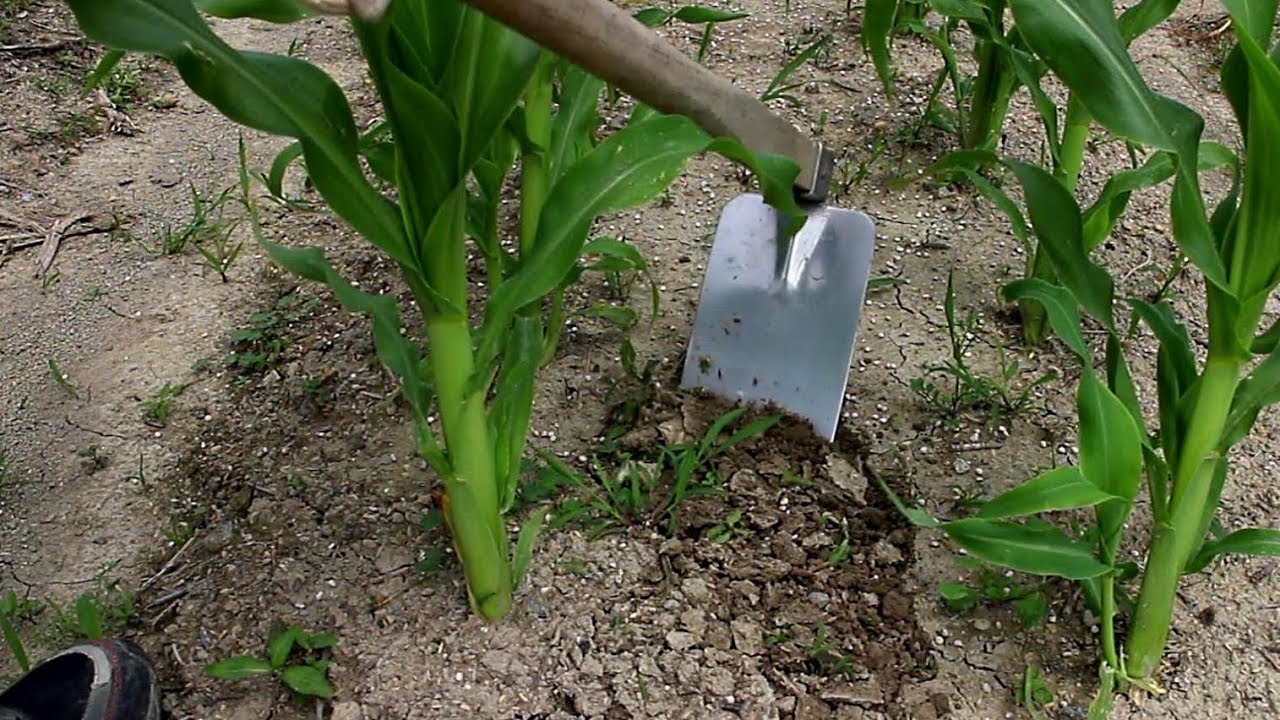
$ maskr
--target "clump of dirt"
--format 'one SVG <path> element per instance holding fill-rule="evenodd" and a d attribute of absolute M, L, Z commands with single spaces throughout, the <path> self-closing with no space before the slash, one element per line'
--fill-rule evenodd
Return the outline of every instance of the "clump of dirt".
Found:
<path fill-rule="evenodd" d="M 423 530 L 439 482 L 413 454 L 406 416 L 387 374 L 376 360 L 365 321 L 336 307 L 320 288 L 283 284 L 254 300 L 266 311 L 206 371 L 234 376 L 227 393 L 187 391 L 173 423 L 190 440 L 172 488 L 176 555 L 143 595 L 143 644 L 159 661 L 176 717 L 249 717 L 275 706 L 275 717 L 311 716 L 307 704 L 282 702 L 286 692 L 269 678 L 231 685 L 202 676 L 205 664 L 234 654 L 261 653 L 270 634 L 286 624 L 339 635 L 329 674 L 337 689 L 333 717 L 637 718 L 642 717 L 927 718 L 947 715 L 948 697 L 929 697 L 915 708 L 903 705 L 903 690 L 934 675 L 929 644 L 917 625 L 907 578 L 913 559 L 914 533 L 863 469 L 864 446 L 853 433 L 826 444 L 801 420 L 785 416 L 764 433 L 728 448 L 701 471 L 719 478 L 679 505 L 675 524 L 639 521 L 607 533 L 586 515 L 543 532 L 515 612 L 496 627 L 479 623 L 467 608 L 461 574 L 441 529 Z M 657 390 L 638 406 L 634 427 L 608 447 L 640 456 L 701 438 L 732 406 L 718 399 Z M 559 393 L 541 397 L 535 428 L 577 412 L 583 417 L 552 440 L 535 433 L 534 443 L 589 479 L 590 459 L 564 449 L 597 446 L 617 414 L 592 399 Z M 547 371 L 546 387 L 567 384 L 578 344 L 594 341 L 585 333 L 566 339 L 562 360 Z M 256 349 L 266 331 L 272 353 L 250 372 L 229 357 Z M 570 487 L 519 512 L 555 512 L 565 497 L 593 489 Z M 359 251 L 339 257 L 358 280 L 376 271 Z M 604 370 L 612 398 L 631 397 L 622 372 Z M 771 413 L 769 408 L 751 408 L 727 429 L 728 434 Z"/>

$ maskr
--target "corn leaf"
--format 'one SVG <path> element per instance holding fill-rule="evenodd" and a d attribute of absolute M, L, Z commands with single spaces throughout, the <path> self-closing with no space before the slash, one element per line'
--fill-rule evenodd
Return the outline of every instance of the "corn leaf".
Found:
<path fill-rule="evenodd" d="M 1220 539 L 1207 542 L 1202 547 L 1199 552 L 1188 564 L 1185 571 L 1188 573 L 1199 572 L 1209 565 L 1216 556 L 1228 554 L 1237 554 L 1274 557 L 1280 556 L 1280 530 L 1261 528 L 1247 528 L 1235 531 Z"/>
<path fill-rule="evenodd" d="M 254 18 L 274 23 L 285 24 L 310 17 L 314 14 L 303 4 L 294 0 L 195 0 L 195 6 L 202 11 L 214 16 L 227 19 L 246 18 Z"/>
<path fill-rule="evenodd" d="M 886 95 L 891 101 L 896 95 L 893 80 L 894 73 L 890 58 L 890 44 L 900 0 L 867 0 L 862 20 L 861 41 L 865 51 L 870 55 L 878 77 L 882 84 Z"/>
<path fill-rule="evenodd" d="M 1280 401 L 1280 350 L 1274 350 L 1242 380 L 1233 397 L 1230 411 L 1219 446 L 1219 451 L 1225 452 L 1246 436 L 1251 430 L 1261 410 Z"/>
<path fill-rule="evenodd" d="M 1104 359 L 1108 388 L 1123 404 L 1138 427 L 1144 448 L 1151 445 L 1137 392 L 1124 355 L 1124 349 L 1118 336 L 1108 333 Z"/>
<path fill-rule="evenodd" d="M 1084 478 L 1078 467 L 1064 466 L 1041 474 L 1001 494 L 982 505 L 978 513 L 978 517 L 990 520 L 1030 515 L 1043 512 L 1088 507 L 1116 498 Z"/>
<path fill-rule="evenodd" d="M 515 499 L 521 459 L 524 451 L 531 416 L 537 371 L 542 359 L 544 346 L 543 325 L 541 315 L 522 313 L 512 323 L 505 341 L 501 366 L 490 415 L 494 431 L 496 475 L 498 486 L 498 496 L 503 514 L 510 508 Z"/>
<path fill-rule="evenodd" d="M 590 151 L 594 144 L 594 133 L 599 120 L 598 108 L 600 95 L 606 84 L 575 66 L 562 64 L 560 76 L 561 90 L 558 100 L 558 110 L 552 121 L 551 146 L 549 150 L 548 172 L 550 181 L 554 182 L 580 157 Z"/>
<path fill-rule="evenodd" d="M 1082 220 L 1079 208 L 1071 194 L 1060 181 L 1038 166 L 1016 161 L 1006 162 L 1022 184 L 1032 225 L 1040 241 L 1040 246 L 1051 259 L 1058 276 L 1085 309 L 1109 329 L 1114 329 L 1113 308 L 1114 284 L 1110 274 L 1090 260 L 1084 245 Z"/>
<path fill-rule="evenodd" d="M 1098 378 L 1091 368 L 1086 368 L 1080 382 L 1077 398 L 1079 425 L 1080 469 L 1085 479 L 1116 499 L 1099 505 L 1095 508 L 1105 557 L 1113 561 L 1122 530 L 1136 496 L 1142 472 L 1142 441 L 1140 432 L 1129 410 Z"/>
<path fill-rule="evenodd" d="M 1045 307 L 1049 321 L 1056 335 L 1086 364 L 1090 362 L 1091 355 L 1085 344 L 1081 330 L 1081 321 L 1076 300 L 1067 289 L 1047 283 L 1037 278 L 1026 278 L 1006 284 L 1001 290 L 1002 296 L 1009 302 L 1027 299 L 1038 301 Z"/>
<path fill-rule="evenodd" d="M 1119 24 L 1124 41 L 1128 44 L 1165 20 L 1176 10 L 1182 0 L 1141 0 L 1120 14 Z"/>
<path fill-rule="evenodd" d="M 1224 250 L 1229 259 L 1230 282 L 1233 294 L 1242 304 L 1239 333 L 1251 340 L 1267 297 L 1280 281 L 1280 234 L 1275 229 L 1280 226 L 1280 185 L 1277 181 L 1276 168 L 1280 167 L 1280 69 L 1248 33 L 1238 32 L 1239 41 L 1247 62 L 1249 75 L 1248 126 L 1242 195 L 1234 229 Z M 1244 8 L 1258 4 L 1239 1 L 1228 5 L 1240 29 L 1250 20 L 1240 18 Z M 1275 18 L 1275 4 L 1271 3 L 1268 24 Z"/>
<path fill-rule="evenodd" d="M 396 206 L 371 187 L 357 163 L 357 133 L 348 102 L 339 87 L 321 69 L 297 58 L 234 50 L 212 32 L 189 0 L 67 0 L 82 30 L 93 40 L 111 46 L 169 58 L 191 90 L 235 122 L 271 134 L 300 139 L 310 175 L 330 206 L 364 236 L 400 262 L 409 260 Z"/>
<path fill-rule="evenodd" d="M 1128 54 L 1127 44 L 1111 3 L 1106 0 L 1011 0 L 1010 7 L 1027 43 L 1065 83 L 1098 123 L 1120 136 L 1154 148 L 1175 153 L 1178 159 L 1171 211 L 1175 239 L 1186 254 L 1215 286 L 1226 288 L 1226 273 L 1221 257 L 1217 254 L 1202 200 L 1196 166 L 1203 121 L 1191 108 L 1152 92 Z"/>
<path fill-rule="evenodd" d="M 1073 579 L 1083 579 L 1097 577 L 1110 571 L 1110 567 L 1095 559 L 1086 545 L 1073 541 L 1056 528 L 1046 525 L 1028 525 L 977 518 L 968 518 L 944 523 L 941 528 L 959 545 L 972 555 L 986 562 L 1031 574 L 1057 576 Z"/>

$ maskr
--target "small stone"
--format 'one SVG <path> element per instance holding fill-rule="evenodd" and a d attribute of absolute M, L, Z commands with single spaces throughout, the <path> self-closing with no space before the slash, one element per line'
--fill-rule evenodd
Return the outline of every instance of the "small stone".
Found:
<path fill-rule="evenodd" d="M 682 581 L 681 588 L 686 597 L 691 601 L 696 602 L 704 602 L 710 599 L 710 591 L 706 582 L 699 578 L 689 578 Z"/>
<path fill-rule="evenodd" d="M 665 638 L 668 646 L 677 651 L 682 651 L 694 646 L 697 642 L 691 633 L 683 631 L 671 631 L 666 634 Z"/>
<path fill-rule="evenodd" d="M 992 626 L 991 621 L 985 618 L 978 618 L 973 621 L 973 625 L 976 630 L 984 632 L 990 630 Z"/>
<path fill-rule="evenodd" d="M 414 557 L 411 551 L 406 548 L 395 546 L 384 546 L 378 553 L 374 562 L 375 568 L 379 573 L 386 574 L 410 565 L 414 564 Z"/>
<path fill-rule="evenodd" d="M 333 711 L 331 716 L 331 720 L 364 720 L 364 713 L 362 708 L 358 703 L 351 701 L 337 702 L 333 707 Z"/>
<path fill-rule="evenodd" d="M 704 610 L 696 608 L 691 608 L 681 613 L 681 624 L 696 640 L 701 639 L 705 632 L 707 625 L 706 614 Z"/>
<path fill-rule="evenodd" d="M 880 683 L 872 677 L 864 681 L 840 683 L 836 683 L 821 693 L 822 700 L 846 704 L 867 705 L 877 705 L 884 702 L 884 693 Z"/>
<path fill-rule="evenodd" d="M 895 546 L 886 540 L 882 539 L 876 543 L 872 550 L 872 556 L 877 563 L 890 565 L 902 562 L 904 558 L 900 550 Z"/>
<path fill-rule="evenodd" d="M 956 474 L 962 475 L 967 473 L 972 468 L 969 462 L 963 458 L 958 457 L 954 459 L 953 468 Z"/>
<path fill-rule="evenodd" d="M 734 646 L 741 652 L 747 655 L 760 655 L 763 651 L 763 631 L 757 623 L 749 620 L 735 620 L 730 623 Z"/>
<path fill-rule="evenodd" d="M 835 486 L 851 494 L 856 502 L 865 505 L 865 495 L 868 485 L 866 476 L 841 456 L 833 454 L 828 456 L 827 461 L 828 475 Z"/>
<path fill-rule="evenodd" d="M 713 694 L 719 696 L 724 696 L 731 695 L 735 689 L 734 677 L 730 671 L 722 667 L 717 667 L 708 671 L 704 677 L 705 687 Z"/>

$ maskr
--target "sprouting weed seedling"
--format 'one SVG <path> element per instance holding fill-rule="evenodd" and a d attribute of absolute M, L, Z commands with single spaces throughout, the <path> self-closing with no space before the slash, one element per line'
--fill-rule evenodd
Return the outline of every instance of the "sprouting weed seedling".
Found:
<path fill-rule="evenodd" d="M 1042 623 L 1047 614 L 1048 607 L 1047 584 L 1044 580 L 1026 581 L 1007 570 L 995 568 L 966 557 L 959 557 L 956 561 L 963 566 L 977 570 L 977 576 L 972 584 L 946 582 L 938 585 L 938 591 L 945 608 L 954 613 L 962 613 L 984 604 L 989 605 L 1014 604 L 1020 622 L 1027 627 L 1034 627 Z"/>
<path fill-rule="evenodd" d="M 1015 699 L 1018 704 L 1027 710 L 1033 720 L 1046 720 L 1047 716 L 1044 709 L 1053 701 L 1054 695 L 1048 686 L 1041 670 L 1036 665 L 1029 665 L 1026 669 L 1022 681 L 1014 690 Z"/>
<path fill-rule="evenodd" d="M 28 654 L 16 628 L 15 621 L 24 614 L 24 610 L 29 611 L 28 602 L 18 598 L 14 591 L 10 590 L 0 596 L 0 634 L 21 671 L 25 673 L 30 670 L 31 665 Z"/>
<path fill-rule="evenodd" d="M 247 326 L 232 331 L 228 338 L 233 351 L 226 359 L 226 365 L 241 375 L 260 374 L 278 363 L 281 355 L 290 344 L 286 328 L 289 322 L 308 313 L 318 306 L 318 299 L 311 299 L 301 303 L 293 293 L 280 296 L 271 309 L 253 312 L 249 317 Z"/>
<path fill-rule="evenodd" d="M 185 391 L 187 385 L 181 384 L 165 383 L 154 395 L 138 402 L 143 412 L 143 418 L 145 423 L 154 427 L 165 427 L 170 416 L 174 399 Z"/>
<path fill-rule="evenodd" d="M 984 414 L 991 429 L 1017 416 L 1030 407 L 1036 388 L 1053 380 L 1057 376 L 1051 372 L 1044 373 L 1016 392 L 1011 385 L 1022 369 L 1017 359 L 1010 359 L 1000 344 L 997 348 L 1000 370 L 998 376 L 987 375 L 973 369 L 969 359 L 978 343 L 981 326 L 977 315 L 971 311 L 962 319 L 957 318 L 952 270 L 948 275 L 944 311 L 950 343 L 950 360 L 926 366 L 926 376 L 911 378 L 909 388 L 931 411 L 940 414 L 944 428 L 956 429 L 967 412 L 974 411 Z M 943 388 L 929 378 L 937 374 L 947 379 L 949 387 Z"/>
<path fill-rule="evenodd" d="M 790 82 L 791 77 L 805 64 L 816 59 L 822 53 L 829 50 L 829 45 L 833 38 L 830 34 L 820 36 L 805 48 L 796 52 L 795 56 L 776 73 L 769 85 L 760 95 L 760 99 L 767 102 L 775 100 L 780 100 L 795 108 L 805 104 L 791 92 L 805 85 L 811 81 Z M 795 51 L 799 48 L 789 48 L 788 52 Z"/>
<path fill-rule="evenodd" d="M 68 374 L 62 370 L 59 362 L 55 358 L 49 357 L 47 363 L 51 377 L 57 386 L 64 390 L 67 394 L 73 398 L 79 398 L 79 391 L 72 383 Z"/>
<path fill-rule="evenodd" d="M 751 529 L 742 526 L 743 511 L 735 509 L 728 514 L 725 519 L 708 529 L 705 533 L 705 537 L 713 543 L 724 544 L 737 539 L 751 536 Z"/>
<path fill-rule="evenodd" d="M 61 278 L 60 276 L 60 272 L 55 270 L 46 274 L 41 277 L 41 284 L 42 290 L 48 290 L 58 283 Z"/>
<path fill-rule="evenodd" d="M 167 223 L 161 234 L 161 246 L 158 251 L 147 250 L 154 255 L 176 255 L 182 253 L 190 245 L 201 246 L 216 242 L 221 238 L 224 243 L 235 223 L 224 218 L 224 210 L 231 197 L 233 187 L 228 187 L 212 198 L 198 190 L 194 185 L 189 183 L 189 191 L 192 207 L 192 215 L 186 222 L 176 225 Z"/>
<path fill-rule="evenodd" d="M 855 663 L 856 658 L 851 654 L 842 653 L 838 645 L 829 638 L 826 623 L 819 620 L 812 642 L 806 650 L 807 657 L 805 663 L 807 671 L 820 676 L 829 676 L 841 674 L 852 680 L 864 676 Z"/>
<path fill-rule="evenodd" d="M 300 698 L 332 699 L 334 691 L 327 677 L 329 661 L 323 657 L 324 652 L 338 643 L 337 637 L 330 633 L 310 634 L 294 624 L 287 627 L 269 639 L 266 658 L 250 655 L 239 655 L 216 662 L 206 667 L 204 672 L 207 676 L 228 681 L 235 681 L 264 676 L 275 676 Z"/>
<path fill-rule="evenodd" d="M 669 24 L 673 19 L 692 25 L 704 25 L 695 57 L 699 62 L 703 61 L 712 41 L 714 31 L 717 25 L 748 17 L 749 13 L 737 11 L 730 11 L 697 5 L 686 5 L 674 11 L 667 11 L 657 7 L 644 8 L 632 15 L 651 29 Z"/>

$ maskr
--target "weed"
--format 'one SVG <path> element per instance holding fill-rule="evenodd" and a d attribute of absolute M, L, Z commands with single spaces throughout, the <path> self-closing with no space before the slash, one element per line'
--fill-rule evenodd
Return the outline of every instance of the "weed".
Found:
<path fill-rule="evenodd" d="M 1015 699 L 1018 704 L 1025 708 L 1034 720 L 1045 720 L 1047 717 L 1044 710 L 1053 700 L 1053 694 L 1048 687 L 1043 674 L 1037 666 L 1030 665 L 1026 668 L 1022 682 L 1014 690 Z"/>
<path fill-rule="evenodd" d="M 320 304 L 317 299 L 302 301 L 291 293 L 280 296 L 271 309 L 252 313 L 249 317 L 247 326 L 232 331 L 228 338 L 233 351 L 226 359 L 226 366 L 242 375 L 259 374 L 276 365 L 290 341 L 286 333 L 288 323 L 314 310 Z"/>
<path fill-rule="evenodd" d="M 51 356 L 47 361 L 49 372 L 56 385 L 73 398 L 79 398 L 79 391 L 72 383 L 68 374 L 63 371 L 58 361 Z"/>
<path fill-rule="evenodd" d="M 147 250 L 154 255 L 174 255 L 182 253 L 190 245 L 201 247 L 211 245 L 224 248 L 236 222 L 224 218 L 225 206 L 231 197 L 232 187 L 227 188 L 212 198 L 196 189 L 194 185 L 189 183 L 189 191 L 192 207 L 192 215 L 186 222 L 176 225 L 167 222 L 161 233 L 161 247 L 157 250 Z M 228 264 L 218 271 L 224 274 Z"/>
<path fill-rule="evenodd" d="M 952 359 L 940 364 L 927 365 L 925 377 L 912 378 L 909 383 L 910 388 L 930 410 L 941 415 L 944 427 L 955 430 L 965 411 L 977 411 L 987 416 L 990 429 L 1021 414 L 1030 406 L 1035 388 L 1052 381 L 1057 375 L 1050 371 L 1035 379 L 1020 391 L 1015 392 L 1010 385 L 1020 372 L 1020 364 L 1016 359 L 1010 360 L 1001 345 L 997 347 L 1000 369 L 998 376 L 989 376 L 974 370 L 969 363 L 973 348 L 977 345 L 980 326 L 977 316 L 971 312 L 961 320 L 957 320 L 952 272 L 948 276 L 944 308 Z M 940 375 L 949 380 L 949 387 L 944 389 L 928 378 L 932 375 Z"/>
<path fill-rule="evenodd" d="M 727 543 L 735 539 L 747 537 L 751 535 L 750 529 L 741 526 L 743 511 L 735 509 L 723 520 L 710 528 L 705 533 L 705 537 L 713 543 L 722 544 Z"/>
<path fill-rule="evenodd" d="M 1037 626 L 1044 620 L 1048 607 L 1047 582 L 1043 580 L 1033 581 L 1023 581 L 1016 579 L 1012 571 L 998 569 L 967 557 L 956 558 L 962 566 L 977 570 L 977 576 L 973 584 L 953 583 L 941 583 L 937 589 L 944 605 L 949 611 L 957 613 L 965 612 L 982 604 L 997 605 L 1013 603 L 1021 623 L 1027 627 Z"/>
<path fill-rule="evenodd" d="M 184 392 L 187 386 L 183 384 L 166 383 L 149 398 L 141 400 L 139 404 L 143 411 L 143 418 L 145 423 L 154 427 L 164 427 L 169 419 L 172 409 L 173 400 Z"/>
<path fill-rule="evenodd" d="M 27 609 L 27 601 L 19 599 L 11 589 L 0 597 L 0 634 L 22 672 L 28 672 L 31 666 L 28 654 L 22 641 L 18 634 L 14 623 L 15 619 L 24 614 L 22 610 Z"/>
<path fill-rule="evenodd" d="M 806 670 L 814 675 L 827 676 L 842 674 L 851 680 L 864 677 L 864 673 L 857 667 L 854 655 L 843 653 L 837 645 L 829 639 L 825 622 L 819 621 L 813 641 L 806 650 L 807 658 L 805 662 Z"/>
<path fill-rule="evenodd" d="M 333 695 L 333 689 L 327 677 L 329 661 L 322 658 L 322 652 L 334 646 L 339 640 L 331 633 L 310 634 L 294 624 L 271 636 L 265 658 L 249 655 L 235 656 L 207 665 L 204 672 L 207 676 L 228 681 L 234 681 L 263 676 L 277 676 L 293 693 L 302 698 L 330 699 Z"/>
<path fill-rule="evenodd" d="M 714 460 L 734 446 L 764 433 L 782 419 L 778 414 L 747 422 L 730 433 L 729 428 L 747 409 L 735 408 L 720 416 L 699 439 L 661 446 L 650 452 L 623 451 L 610 441 L 590 459 L 589 481 L 548 453 L 539 452 L 545 466 L 538 479 L 540 488 L 573 486 L 581 492 L 559 503 L 552 525 L 559 526 L 578 519 L 600 534 L 635 524 L 663 524 L 667 533 L 675 534 L 679 519 L 679 509 L 688 498 L 722 493 L 722 480 Z M 725 542 L 745 532 L 739 525 L 742 513 L 731 514 L 707 534 L 712 542 Z"/>

